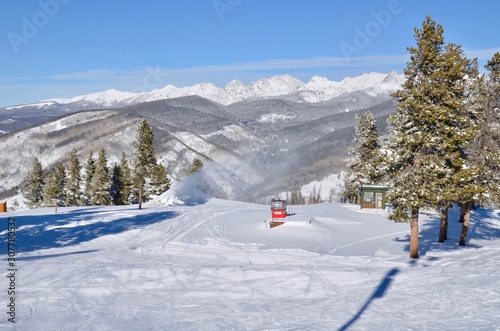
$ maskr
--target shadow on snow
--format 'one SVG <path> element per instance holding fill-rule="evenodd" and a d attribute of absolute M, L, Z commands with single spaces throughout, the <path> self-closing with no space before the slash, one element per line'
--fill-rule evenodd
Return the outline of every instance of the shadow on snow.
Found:
<path fill-rule="evenodd" d="M 460 210 L 460 206 L 456 206 L 449 209 L 448 228 L 448 233 L 447 240 L 443 243 L 438 242 L 440 227 L 440 214 L 429 214 L 421 213 L 419 219 L 419 252 L 421 256 L 425 255 L 428 251 L 453 251 L 462 246 L 458 245 L 463 224 L 459 222 Z M 479 248 L 483 246 L 469 243 L 472 240 L 496 240 L 500 239 L 500 211 L 480 208 L 472 211 L 467 234 L 467 238 L 465 248 Z M 410 248 L 410 234 L 395 240 L 406 243 L 404 250 L 409 252 Z"/>
<path fill-rule="evenodd" d="M 351 319 L 338 330 L 340 331 L 344 331 L 349 329 L 361 316 L 373 301 L 373 300 L 384 297 L 394 278 L 399 272 L 399 268 L 392 268 L 386 275 L 379 285 L 365 303 Z"/>
<path fill-rule="evenodd" d="M 66 247 L 89 241 L 103 236 L 121 233 L 129 230 L 141 228 L 177 216 L 174 211 L 159 211 L 151 212 L 142 210 L 143 214 L 135 208 L 117 208 L 112 210 L 100 207 L 82 207 L 65 213 L 63 208 L 59 214 L 33 215 L 12 215 L 16 220 L 16 251 L 20 253 L 31 252 L 43 249 Z M 2 236 L 1 245 L 6 245 L 7 236 Z M 137 211 L 134 215 L 129 214 L 131 210 Z"/>

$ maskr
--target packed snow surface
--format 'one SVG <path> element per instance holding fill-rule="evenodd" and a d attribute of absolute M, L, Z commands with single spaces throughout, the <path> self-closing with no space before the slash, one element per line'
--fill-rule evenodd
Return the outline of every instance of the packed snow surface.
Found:
<path fill-rule="evenodd" d="M 421 258 L 408 259 L 409 225 L 388 221 L 386 211 L 361 210 L 356 205 L 333 203 L 292 207 L 284 225 L 269 229 L 270 206 L 214 199 L 179 182 L 175 187 L 138 210 L 136 206 L 59 208 L 57 215 L 52 208 L 19 211 L 2 215 L 3 306 L 5 311 L 0 323 L 4 329 L 40 330 L 499 330 L 500 288 L 500 211 L 481 209 L 473 211 L 466 248 L 457 245 L 461 225 L 456 220 L 458 209 L 451 210 L 449 238 L 444 244 L 437 243 L 438 229 L 437 215 L 421 214 L 420 250 Z M 16 325 L 7 321 L 7 226 L 7 217 L 16 218 Z"/>

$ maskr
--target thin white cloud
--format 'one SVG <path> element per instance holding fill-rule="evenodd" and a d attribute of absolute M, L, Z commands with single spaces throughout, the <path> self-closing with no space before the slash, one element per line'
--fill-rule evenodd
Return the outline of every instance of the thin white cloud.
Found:
<path fill-rule="evenodd" d="M 56 80 L 91 80 L 110 79 L 126 74 L 125 72 L 114 69 L 92 69 L 94 70 L 89 70 L 81 72 L 70 73 L 66 74 L 61 74 L 49 76 L 48 78 Z"/>
<path fill-rule="evenodd" d="M 288 70 L 293 71 L 304 69 L 326 68 L 331 69 L 354 68 L 367 68 L 367 71 L 372 71 L 381 66 L 391 66 L 400 67 L 408 62 L 410 56 L 408 55 L 388 55 L 357 57 L 345 58 L 347 57 L 317 57 L 305 59 L 277 59 L 261 61 L 243 62 L 238 62 L 222 65 L 209 65 L 180 68 L 174 68 L 150 67 L 143 69 L 122 70 L 114 69 L 96 69 L 73 73 L 53 75 L 45 78 L 60 81 L 86 81 L 107 82 L 120 81 L 121 83 L 132 82 L 143 80 L 147 77 L 153 76 L 158 80 L 164 80 L 169 76 L 172 78 L 182 75 L 187 75 L 191 76 L 198 75 L 202 77 L 209 75 L 218 75 L 222 74 L 270 71 L 284 71 Z M 473 58 L 476 57 L 481 60 L 491 59 L 494 53 L 500 52 L 500 48 L 491 48 L 489 49 L 477 50 L 465 49 L 466 56 Z M 29 79 L 27 78 L 16 78 L 15 80 Z"/>
<path fill-rule="evenodd" d="M 477 58 L 480 60 L 491 60 L 491 59 L 495 53 L 500 52 L 500 48 L 490 48 L 488 49 L 476 50 L 468 49 L 464 49 L 466 56 L 470 58 Z"/>
<path fill-rule="evenodd" d="M 371 67 L 376 68 L 377 66 L 394 64 L 399 65 L 406 63 L 408 59 L 408 55 L 384 55 L 380 56 L 356 57 L 349 58 L 339 57 L 317 57 L 305 59 L 278 59 L 261 61 L 245 62 L 239 62 L 223 65 L 209 65 L 181 68 L 171 68 L 151 67 L 144 69 L 125 70 L 109 69 L 96 69 L 73 73 L 53 75 L 46 78 L 54 80 L 70 80 L 107 81 L 117 79 L 132 79 L 130 80 L 140 79 L 147 75 L 156 75 L 160 77 L 165 77 L 170 75 L 187 74 L 208 74 L 212 73 L 216 74 L 234 72 L 270 71 L 279 70 L 279 71 L 321 68 L 336 68 Z"/>

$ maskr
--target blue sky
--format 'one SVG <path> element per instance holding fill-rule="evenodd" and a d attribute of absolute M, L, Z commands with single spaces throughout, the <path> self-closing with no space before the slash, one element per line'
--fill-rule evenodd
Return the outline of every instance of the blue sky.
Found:
<path fill-rule="evenodd" d="M 402 71 L 408 59 L 407 46 L 415 46 L 414 27 L 420 27 L 427 14 L 445 28 L 445 41 L 462 45 L 470 57 L 478 57 L 481 64 L 500 49 L 500 30 L 498 25 L 499 1 L 368 0 L 315 0 L 143 0 L 139 1 L 99 0 L 1 0 L 0 5 L 0 106 L 20 104 L 60 97 L 69 97 L 113 88 L 126 91 L 145 91 L 171 84 L 181 87 L 203 82 L 211 82 L 221 87 L 235 78 L 247 83 L 258 79 L 283 74 L 289 74 L 306 82 L 314 75 L 324 76 L 332 80 L 374 71 L 379 72 Z"/>

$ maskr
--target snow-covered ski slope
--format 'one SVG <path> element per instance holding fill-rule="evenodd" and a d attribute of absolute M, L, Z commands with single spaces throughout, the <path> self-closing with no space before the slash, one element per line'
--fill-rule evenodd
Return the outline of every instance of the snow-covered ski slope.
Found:
<path fill-rule="evenodd" d="M 456 220 L 457 210 L 452 210 L 448 242 L 437 244 L 438 224 L 436 215 L 422 214 L 420 239 L 421 259 L 408 260 L 409 225 L 389 221 L 385 212 L 361 210 L 355 205 L 332 203 L 294 207 L 284 225 L 271 229 L 266 226 L 270 216 L 270 207 L 209 198 L 197 191 L 188 192 L 178 186 L 138 211 L 137 206 L 60 208 L 57 215 L 51 208 L 2 214 L 2 304 L 4 312 L 0 322 L 1 329 L 36 330 L 500 330 L 500 211 L 474 210 L 466 248 L 457 246 L 460 225 Z M 16 281 L 16 325 L 7 321 L 7 217 L 16 217 L 17 268 Z"/>

